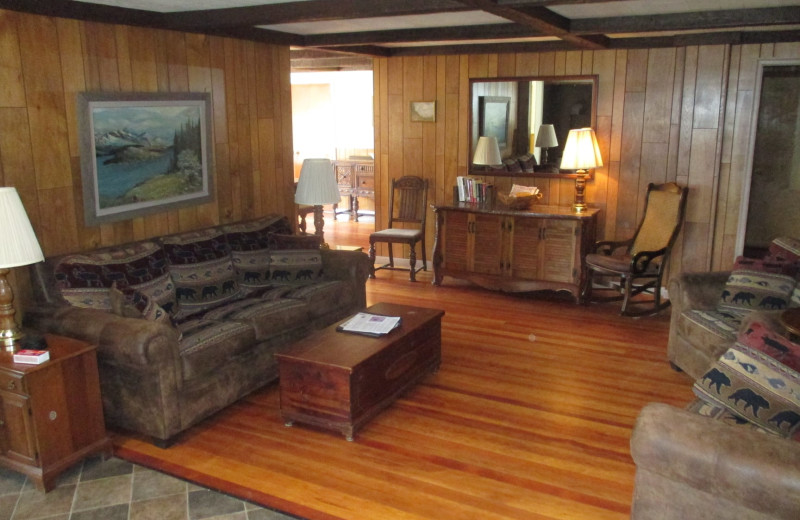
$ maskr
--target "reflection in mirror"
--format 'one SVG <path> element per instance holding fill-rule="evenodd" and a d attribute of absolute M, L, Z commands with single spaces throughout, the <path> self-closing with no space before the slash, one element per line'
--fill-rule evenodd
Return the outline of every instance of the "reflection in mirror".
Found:
<path fill-rule="evenodd" d="M 504 164 L 490 166 L 493 175 L 514 175 L 549 172 L 558 173 L 563 147 L 570 129 L 595 126 L 596 76 L 565 76 L 557 77 L 471 80 L 470 145 L 471 159 L 475 153 L 479 136 L 496 136 Z M 540 133 L 541 125 L 552 125 L 553 132 Z M 471 168 L 471 172 L 487 174 L 485 167 Z"/>

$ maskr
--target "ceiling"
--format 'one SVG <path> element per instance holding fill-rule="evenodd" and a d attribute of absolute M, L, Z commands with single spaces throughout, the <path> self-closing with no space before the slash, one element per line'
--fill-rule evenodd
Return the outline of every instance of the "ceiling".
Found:
<path fill-rule="evenodd" d="M 226 36 L 292 46 L 292 70 L 346 70 L 372 68 L 372 57 L 408 56 L 454 54 L 643 48 L 726 43 L 732 44 L 800 41 L 800 0 L 351 0 L 23 0 L 0 0 L 0 8 L 61 17 L 153 27 Z"/>

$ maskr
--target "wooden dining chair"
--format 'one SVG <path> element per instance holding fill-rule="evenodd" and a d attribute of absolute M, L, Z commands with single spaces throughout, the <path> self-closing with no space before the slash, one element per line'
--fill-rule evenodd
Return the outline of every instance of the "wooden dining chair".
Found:
<path fill-rule="evenodd" d="M 421 241 L 422 265 L 421 269 L 427 271 L 425 236 L 425 228 L 427 209 L 427 199 L 428 181 L 416 176 L 405 176 L 400 178 L 392 180 L 389 204 L 389 215 L 388 228 L 372 233 L 369 238 L 369 256 L 372 263 L 370 277 L 374 279 L 376 270 L 383 269 L 393 269 L 404 270 L 395 266 L 392 246 L 397 243 L 408 245 L 410 249 L 409 256 L 410 281 L 416 281 L 415 275 L 420 269 L 416 269 L 416 244 Z M 388 243 L 389 262 L 379 267 L 375 267 L 375 243 Z"/>

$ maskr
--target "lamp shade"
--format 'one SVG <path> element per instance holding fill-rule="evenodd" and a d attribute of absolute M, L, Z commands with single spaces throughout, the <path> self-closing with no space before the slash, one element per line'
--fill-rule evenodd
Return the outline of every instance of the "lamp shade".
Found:
<path fill-rule="evenodd" d="M 496 137 L 485 136 L 481 136 L 478 141 L 475 153 L 473 159 L 473 163 L 477 165 L 502 165 L 502 159 L 497 139 Z"/>
<path fill-rule="evenodd" d="M 0 249 L 0 268 L 4 269 L 32 264 L 44 260 L 42 251 L 16 189 L 12 187 L 0 187 L 0 241 L 2 245 Z"/>
<path fill-rule="evenodd" d="M 558 143 L 553 124 L 542 124 L 539 128 L 536 138 L 535 146 L 542 148 L 550 148 L 557 147 Z"/>
<path fill-rule="evenodd" d="M 316 205 L 335 204 L 340 201 L 340 195 L 333 169 L 332 162 L 328 159 L 305 159 L 302 166 L 298 183 L 295 195 L 295 203 L 307 205 Z"/>
<path fill-rule="evenodd" d="M 561 169 L 568 170 L 585 170 L 603 166 L 602 159 L 594 130 L 590 128 L 582 128 L 580 129 L 571 129 L 568 135 L 562 156 Z"/>

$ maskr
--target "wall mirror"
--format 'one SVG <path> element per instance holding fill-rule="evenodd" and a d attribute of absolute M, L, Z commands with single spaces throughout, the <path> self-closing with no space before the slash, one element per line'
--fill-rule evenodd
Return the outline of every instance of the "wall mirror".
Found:
<path fill-rule="evenodd" d="M 596 119 L 597 75 L 577 76 L 500 78 L 479 78 L 470 80 L 471 101 L 469 118 L 470 126 L 470 174 L 502 176 L 570 177 L 574 172 L 560 172 L 559 167 L 562 149 L 571 128 L 595 127 Z M 496 137 L 503 162 L 502 166 L 480 165 L 473 162 L 480 136 Z"/>

